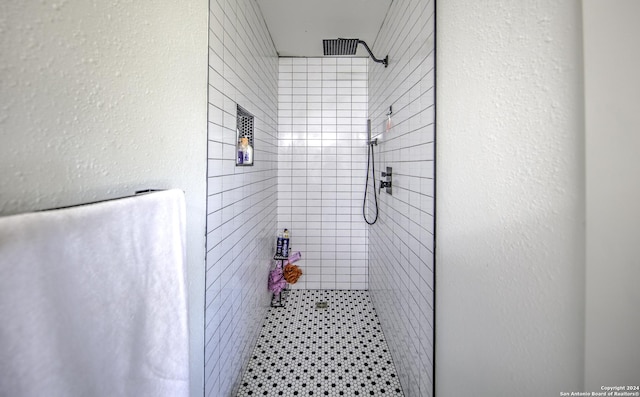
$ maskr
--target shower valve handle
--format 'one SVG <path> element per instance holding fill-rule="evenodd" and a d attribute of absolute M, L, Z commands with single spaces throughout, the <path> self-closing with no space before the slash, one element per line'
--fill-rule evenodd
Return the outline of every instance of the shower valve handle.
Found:
<path fill-rule="evenodd" d="M 384 171 L 381 172 L 381 179 L 384 178 L 387 180 L 382 180 L 380 181 L 379 190 L 380 192 L 384 187 L 387 194 L 392 194 L 392 168 L 390 167 L 386 167 L 386 172 Z"/>
<path fill-rule="evenodd" d="M 392 182 L 388 181 L 382 181 L 381 179 L 379 187 L 379 192 L 384 188 L 387 193 L 391 194 L 392 188 Z"/>

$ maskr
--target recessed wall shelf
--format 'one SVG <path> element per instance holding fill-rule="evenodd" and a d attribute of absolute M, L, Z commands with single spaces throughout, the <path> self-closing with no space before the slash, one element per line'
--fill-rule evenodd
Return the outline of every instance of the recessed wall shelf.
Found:
<path fill-rule="evenodd" d="M 239 105 L 237 105 L 237 119 L 236 154 L 236 166 L 252 166 L 254 163 L 254 116 Z"/>

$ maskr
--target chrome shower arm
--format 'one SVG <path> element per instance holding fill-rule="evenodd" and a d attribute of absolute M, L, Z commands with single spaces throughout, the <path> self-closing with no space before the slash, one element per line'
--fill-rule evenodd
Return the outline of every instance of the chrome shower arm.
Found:
<path fill-rule="evenodd" d="M 385 68 L 388 66 L 388 55 L 382 60 L 376 58 L 371 51 L 365 41 L 358 39 L 349 39 L 339 38 L 337 39 L 323 39 L 323 50 L 325 56 L 330 56 L 355 55 L 356 53 L 358 44 L 363 44 L 370 56 L 375 62 L 384 64 Z"/>
<path fill-rule="evenodd" d="M 378 59 L 374 56 L 372 52 L 368 46 L 365 41 L 359 40 L 358 39 L 358 43 L 364 45 L 365 49 L 366 49 L 370 56 L 375 62 L 384 64 L 385 68 L 388 66 L 388 55 L 383 59 Z"/>

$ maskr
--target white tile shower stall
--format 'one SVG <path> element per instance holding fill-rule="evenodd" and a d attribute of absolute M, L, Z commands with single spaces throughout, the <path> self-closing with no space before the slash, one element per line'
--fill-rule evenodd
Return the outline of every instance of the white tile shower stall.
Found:
<path fill-rule="evenodd" d="M 366 130 L 368 109 L 367 104 L 367 58 L 279 58 L 278 119 L 278 227 L 292 230 L 292 248 L 304 253 L 305 276 L 292 287 L 306 289 L 367 289 L 367 229 L 362 217 L 362 207 L 367 161 Z"/>
<path fill-rule="evenodd" d="M 207 246 L 205 316 L 205 395 L 217 397 L 236 394 L 261 330 L 270 300 L 266 285 L 277 229 L 290 228 L 293 250 L 302 252 L 303 260 L 299 262 L 304 274 L 294 288 L 304 290 L 368 290 L 392 354 L 404 396 L 432 396 L 433 352 L 433 241 L 434 153 L 433 58 L 434 1 L 394 0 L 372 50 L 377 54 L 389 53 L 389 68 L 362 58 L 279 58 L 259 8 L 253 0 L 211 0 L 210 5 Z M 380 142 L 376 148 L 376 185 L 385 166 L 394 167 L 394 195 L 380 194 L 380 218 L 374 226 L 367 226 L 361 216 L 367 160 L 366 121 L 372 118 L 373 132 Z M 236 124 L 234 115 L 238 104 L 255 116 L 254 167 L 235 167 Z M 393 105 L 390 130 L 386 128 L 388 106 Z"/>

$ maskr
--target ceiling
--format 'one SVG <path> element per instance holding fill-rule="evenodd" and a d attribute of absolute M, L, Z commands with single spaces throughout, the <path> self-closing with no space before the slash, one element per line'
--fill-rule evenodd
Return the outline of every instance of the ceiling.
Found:
<path fill-rule="evenodd" d="M 276 48 L 280 56 L 293 56 L 316 57 L 323 56 L 322 40 L 337 38 L 357 38 L 364 41 L 372 48 L 392 0 L 257 0 L 263 14 Z M 356 56 L 369 56 L 360 44 Z"/>

